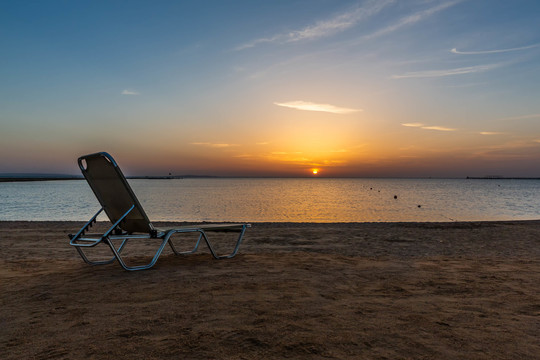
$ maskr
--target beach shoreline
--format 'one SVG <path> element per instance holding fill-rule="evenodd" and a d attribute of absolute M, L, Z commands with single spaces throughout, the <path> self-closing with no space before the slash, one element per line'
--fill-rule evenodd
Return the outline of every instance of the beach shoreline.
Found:
<path fill-rule="evenodd" d="M 84 263 L 69 243 L 68 234 L 76 232 L 83 222 L 0 221 L 0 282 L 2 286 L 0 313 L 0 358 L 5 359 L 91 358 L 176 359 L 261 359 L 301 358 L 310 359 L 344 358 L 535 359 L 540 355 L 540 346 L 537 336 L 540 331 L 540 220 L 527 221 L 394 223 L 251 223 L 237 257 L 227 260 L 215 261 L 203 246 L 196 255 L 178 257 L 167 248 L 153 269 L 134 273 L 126 272 L 117 264 L 92 267 Z M 135 255 L 149 250 L 147 245 L 133 244 L 133 261 L 144 260 Z M 216 241 L 221 251 L 231 244 L 230 238 Z M 182 223 L 155 223 L 164 226 Z"/>

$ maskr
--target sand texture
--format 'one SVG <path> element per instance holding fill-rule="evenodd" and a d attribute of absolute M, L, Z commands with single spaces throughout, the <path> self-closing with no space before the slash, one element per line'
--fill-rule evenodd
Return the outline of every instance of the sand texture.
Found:
<path fill-rule="evenodd" d="M 126 272 L 118 264 L 89 267 L 68 244 L 67 234 L 75 232 L 82 223 L 68 222 L 0 222 L 0 359 L 410 359 L 540 359 L 540 221 L 523 222 L 437 223 L 296 224 L 252 224 L 237 257 L 227 260 L 214 260 L 203 246 L 196 255 L 176 256 L 167 248 L 153 269 L 139 272 Z M 133 262 L 142 261 L 136 254 L 148 252 L 147 245 L 134 243 L 125 252 Z M 231 245 L 231 240 L 213 236 L 219 245 Z"/>

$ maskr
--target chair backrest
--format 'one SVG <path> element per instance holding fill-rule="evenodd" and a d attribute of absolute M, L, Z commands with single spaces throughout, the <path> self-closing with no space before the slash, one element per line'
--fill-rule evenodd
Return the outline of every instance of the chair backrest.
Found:
<path fill-rule="evenodd" d="M 121 229 L 130 233 L 138 232 L 149 233 L 154 229 L 152 225 L 126 179 L 112 156 L 104 152 L 81 156 L 78 160 L 79 167 L 102 207 L 113 224 L 117 221 L 133 206 L 136 206 L 126 217 L 123 222 L 119 225 Z"/>

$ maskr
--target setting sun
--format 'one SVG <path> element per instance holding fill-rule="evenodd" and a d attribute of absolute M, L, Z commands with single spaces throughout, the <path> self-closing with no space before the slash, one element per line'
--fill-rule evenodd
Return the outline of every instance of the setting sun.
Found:
<path fill-rule="evenodd" d="M 319 169 L 312 169 L 312 171 L 313 175 L 317 175 L 319 171 Z"/>

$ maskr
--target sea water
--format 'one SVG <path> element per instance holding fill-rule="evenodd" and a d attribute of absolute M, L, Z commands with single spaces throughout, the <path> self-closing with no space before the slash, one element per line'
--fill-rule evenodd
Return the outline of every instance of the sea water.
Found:
<path fill-rule="evenodd" d="M 442 221 L 522 220 L 540 219 L 540 180 L 472 179 L 329 179 L 319 178 L 285 179 L 251 178 L 191 178 L 151 180 L 134 179 L 129 182 L 152 221 L 230 221 L 253 222 L 385 222 Z M 50 181 L 0 183 L 0 220 L 88 220 L 100 207 L 90 188 L 84 180 Z"/>

